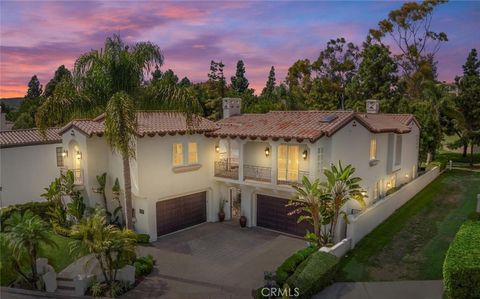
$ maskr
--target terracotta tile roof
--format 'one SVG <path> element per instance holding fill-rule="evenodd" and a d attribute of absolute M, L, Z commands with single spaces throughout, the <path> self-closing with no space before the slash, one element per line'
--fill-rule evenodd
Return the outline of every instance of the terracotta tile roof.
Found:
<path fill-rule="evenodd" d="M 209 136 L 232 137 L 248 138 L 296 139 L 300 140 L 307 139 L 313 142 L 323 136 L 331 136 L 349 122 L 355 119 L 372 132 L 377 133 L 387 132 L 402 133 L 410 132 L 409 124 L 414 119 L 412 115 L 394 114 L 373 114 L 359 113 L 348 111 L 274 111 L 263 114 L 247 114 L 230 117 L 217 122 L 221 128 L 213 132 L 208 133 Z"/>
<path fill-rule="evenodd" d="M 0 147 L 3 148 L 32 145 L 42 144 L 61 143 L 62 139 L 58 132 L 60 128 L 48 128 L 45 133 L 46 135 L 45 137 L 41 135 L 39 130 L 35 128 L 31 129 L 22 129 L 18 130 L 4 131 L 0 132 Z"/>
<path fill-rule="evenodd" d="M 138 130 L 138 135 L 140 136 L 160 134 L 158 135 L 181 133 L 186 133 L 189 129 L 186 122 L 186 118 L 183 114 L 176 112 L 137 112 Z M 101 136 L 104 134 L 104 124 L 105 118 L 103 114 L 91 120 L 74 120 L 69 123 L 60 130 L 60 135 L 74 127 L 88 136 L 96 135 Z M 191 131 L 194 132 L 202 133 L 215 130 L 219 128 L 215 123 L 202 117 L 198 117 L 194 116 L 192 120 L 192 126 Z"/>

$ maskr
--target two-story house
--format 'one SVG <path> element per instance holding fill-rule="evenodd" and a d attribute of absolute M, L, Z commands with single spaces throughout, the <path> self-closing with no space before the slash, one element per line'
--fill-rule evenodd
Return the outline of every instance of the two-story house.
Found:
<path fill-rule="evenodd" d="M 307 224 L 296 224 L 296 217 L 288 215 L 289 210 L 285 205 L 294 194 L 291 185 L 300 181 L 303 176 L 324 179 L 322 171 L 333 163 L 353 164 L 368 197 L 367 203 L 371 204 L 384 196 L 387 190 L 416 178 L 418 161 L 419 125 L 412 115 L 378 113 L 378 102 L 368 101 L 367 113 L 344 111 L 276 111 L 263 114 L 240 114 L 240 99 L 223 99 L 224 118 L 216 123 L 197 116 L 191 128 L 187 127 L 185 117 L 177 113 L 155 112 L 139 112 L 135 159 L 131 161 L 133 201 L 136 231 L 150 234 L 151 239 L 205 222 L 217 221 L 220 200 L 225 201 L 226 219 L 235 219 L 243 215 L 247 218 L 247 226 L 258 226 L 295 235 L 304 235 Z M 104 172 L 108 173 L 108 191 L 117 177 L 123 187 L 123 169 L 120 157 L 110 149 L 104 138 L 103 115 L 91 120 L 74 120 L 62 128 L 48 130 L 47 139 L 42 139 L 36 130 L 1 132 L 1 200 L 4 205 L 39 199 L 44 187 L 62 170 L 73 169 L 79 189 L 83 189 L 89 205 L 102 204 L 101 196 L 93 191 L 97 187 L 96 176 Z M 359 206 L 347 206 L 347 213 L 359 213 Z M 112 199 L 112 192 L 107 192 L 107 198 Z M 340 236 L 344 228 L 339 227 Z"/>

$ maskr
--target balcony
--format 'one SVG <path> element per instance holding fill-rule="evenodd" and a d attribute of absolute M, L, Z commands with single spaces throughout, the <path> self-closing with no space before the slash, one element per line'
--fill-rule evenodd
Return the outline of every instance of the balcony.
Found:
<path fill-rule="evenodd" d="M 74 185 L 76 185 L 80 186 L 84 185 L 84 180 L 83 169 L 61 169 L 60 172 L 61 175 L 65 175 L 67 172 L 68 171 L 72 171 L 73 173 L 74 181 Z"/>
<path fill-rule="evenodd" d="M 226 178 L 231 179 L 238 180 L 239 176 L 239 162 L 233 159 L 225 159 L 223 160 L 215 161 L 214 164 L 214 176 L 217 177 Z"/>
<path fill-rule="evenodd" d="M 309 176 L 309 172 L 307 171 L 300 171 L 302 170 L 298 171 L 298 179 L 294 180 L 287 179 L 285 180 L 281 180 L 280 178 L 277 180 L 277 184 L 280 185 L 291 185 L 297 183 L 297 184 L 301 184 L 301 182 L 304 176 Z"/>
<path fill-rule="evenodd" d="M 271 183 L 272 179 L 272 171 L 271 167 L 266 167 L 251 165 L 245 164 L 244 167 L 244 179 L 247 180 L 252 180 Z"/>

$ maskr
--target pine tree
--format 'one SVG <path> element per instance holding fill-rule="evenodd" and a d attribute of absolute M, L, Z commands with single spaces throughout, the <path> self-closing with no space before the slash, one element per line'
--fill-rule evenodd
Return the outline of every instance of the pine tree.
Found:
<path fill-rule="evenodd" d="M 273 65 L 270 70 L 268 78 L 266 84 L 265 88 L 262 91 L 262 96 L 269 97 L 271 97 L 274 91 L 276 83 L 275 69 Z"/>
<path fill-rule="evenodd" d="M 34 75 L 31 79 L 28 84 L 28 88 L 27 93 L 25 96 L 25 98 L 30 99 L 32 99 L 40 97 L 42 93 L 42 86 L 36 75 Z"/>
<path fill-rule="evenodd" d="M 237 63 L 235 76 L 232 76 L 231 79 L 232 88 L 239 93 L 241 93 L 245 92 L 248 88 L 249 84 L 248 80 L 245 76 L 245 69 L 244 62 L 240 59 Z"/>

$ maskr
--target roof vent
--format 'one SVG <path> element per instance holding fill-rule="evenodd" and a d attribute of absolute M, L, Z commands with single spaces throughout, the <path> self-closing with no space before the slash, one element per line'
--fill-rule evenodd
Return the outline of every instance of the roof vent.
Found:
<path fill-rule="evenodd" d="M 337 118 L 338 118 L 338 116 L 334 114 L 327 114 L 329 115 L 324 115 L 320 117 L 320 122 L 325 123 L 330 123 Z"/>

